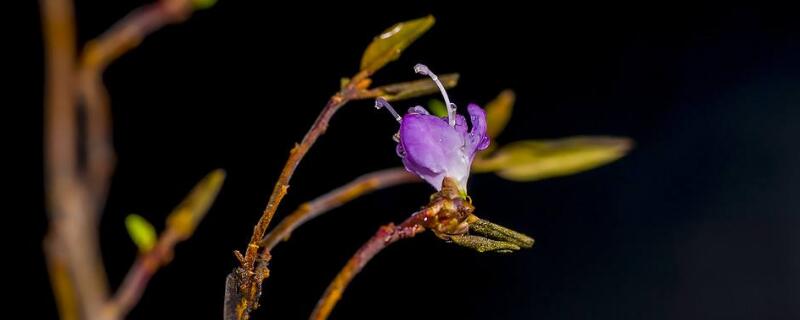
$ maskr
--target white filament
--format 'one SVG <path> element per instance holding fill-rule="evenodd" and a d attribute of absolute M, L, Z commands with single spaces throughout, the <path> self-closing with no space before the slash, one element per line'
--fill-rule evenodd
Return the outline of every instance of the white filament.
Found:
<path fill-rule="evenodd" d="M 443 85 L 437 76 L 426 66 L 422 64 L 416 64 L 414 67 L 414 71 L 419 74 L 429 76 L 435 83 L 439 89 L 442 94 L 447 109 L 448 115 L 448 122 L 451 127 L 455 127 L 455 105 L 450 102 L 448 95 Z"/>
<path fill-rule="evenodd" d="M 377 109 L 386 108 L 391 114 L 398 122 L 401 122 L 402 118 L 401 117 L 395 110 L 384 98 L 378 97 L 375 101 L 375 108 Z"/>

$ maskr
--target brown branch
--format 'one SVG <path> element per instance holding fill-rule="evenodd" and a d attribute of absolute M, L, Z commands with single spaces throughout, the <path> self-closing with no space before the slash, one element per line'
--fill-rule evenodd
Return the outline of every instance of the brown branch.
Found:
<path fill-rule="evenodd" d="M 48 270 L 51 284 L 57 304 L 59 317 L 63 320 L 77 320 L 80 316 L 80 312 L 74 291 L 74 285 L 70 276 L 66 263 L 67 259 L 64 255 L 63 247 L 56 246 L 57 242 L 50 239 L 53 235 L 48 235 L 44 242 Z"/>
<path fill-rule="evenodd" d="M 410 238 L 423 231 L 429 229 L 440 238 L 447 240 L 454 236 L 462 236 L 467 233 L 469 228 L 468 221 L 474 209 L 471 203 L 466 199 L 461 197 L 457 182 L 449 178 L 445 178 L 441 190 L 433 195 L 429 203 L 422 210 L 415 213 L 398 226 L 391 224 L 381 227 L 348 261 L 344 268 L 340 271 L 321 297 L 310 317 L 313 320 L 323 320 L 327 318 L 351 281 L 374 256 L 389 245 L 401 239 Z"/>
<path fill-rule="evenodd" d="M 349 80 L 338 93 L 331 97 L 324 108 L 300 143 L 292 149 L 270 196 L 265 209 L 256 225 L 244 255 L 237 251 L 233 252 L 242 265 L 231 274 L 239 285 L 240 289 L 236 296 L 241 297 L 241 301 L 236 305 L 234 313 L 237 319 L 248 319 L 250 311 L 258 307 L 258 302 L 261 292 L 261 284 L 267 277 L 269 272 L 267 265 L 270 255 L 269 250 L 262 250 L 261 242 L 281 201 L 287 192 L 292 175 L 303 158 L 316 141 L 318 137 L 326 131 L 329 121 L 336 112 L 348 102 L 352 100 L 373 98 L 377 95 L 386 94 L 389 99 L 396 100 L 408 98 L 435 92 L 438 88 L 429 81 L 414 81 L 385 86 L 372 90 L 367 90 L 371 82 L 370 76 L 375 70 L 367 68 L 362 70 Z M 458 74 L 452 74 L 447 77 L 445 86 L 449 87 L 457 85 Z M 226 301 L 226 305 L 232 305 L 231 301 Z"/>
<path fill-rule="evenodd" d="M 115 318 L 120 318 L 127 314 L 140 299 L 149 281 L 155 272 L 163 265 L 170 261 L 173 255 L 173 249 L 178 242 L 182 240 L 179 233 L 172 229 L 167 229 L 159 238 L 159 240 L 154 248 L 138 258 L 129 271 L 119 289 L 112 300 L 108 302 L 104 311 L 108 314 L 115 315 Z"/>
<path fill-rule="evenodd" d="M 172 212 L 167 219 L 167 227 L 154 247 L 145 253 L 141 254 L 129 271 L 113 299 L 106 304 L 105 312 L 117 318 L 124 317 L 139 300 L 153 274 L 161 267 L 166 264 L 172 259 L 174 247 L 180 242 L 190 238 L 199 223 L 207 213 L 216 197 L 222 185 L 226 175 L 224 170 L 217 169 L 205 176 L 189 193 L 186 197 Z"/>
<path fill-rule="evenodd" d="M 107 91 L 102 82 L 102 75 L 110 63 L 137 46 L 147 35 L 167 25 L 184 21 L 193 11 L 192 0 L 163 0 L 143 7 L 133 11 L 96 39 L 90 41 L 85 45 L 77 75 L 79 82 L 79 92 L 86 111 L 87 119 L 86 155 L 87 167 L 87 183 L 97 206 L 102 207 L 105 200 L 115 160 L 111 138 L 111 115 Z"/>
<path fill-rule="evenodd" d="M 330 98 L 326 105 L 300 143 L 296 144 L 283 168 L 271 194 L 266 207 L 255 227 L 244 258 L 243 266 L 244 270 L 252 271 L 258 254 L 260 241 L 264 236 L 278 206 L 287 192 L 291 178 L 300 162 L 319 137 L 326 132 L 330 120 L 335 113 L 348 102 L 357 97 L 358 92 L 366 88 L 370 83 L 366 73 L 361 72 L 355 76 L 345 88 Z"/>
<path fill-rule="evenodd" d="M 425 230 L 423 218 L 427 215 L 422 211 L 414 214 L 401 224 L 397 226 L 390 224 L 383 226 L 350 258 L 345 266 L 337 275 L 328 287 L 318 302 L 309 319 L 318 320 L 328 319 L 327 318 L 351 281 L 375 255 L 391 244 L 399 240 L 412 237 Z"/>
<path fill-rule="evenodd" d="M 373 257 L 389 245 L 401 239 L 410 238 L 427 229 L 443 240 L 481 252 L 491 252 L 508 253 L 533 246 L 534 240 L 526 235 L 479 218 L 473 214 L 475 209 L 470 200 L 462 195 L 456 181 L 446 177 L 443 181 L 441 190 L 431 196 L 430 202 L 421 210 L 413 214 L 400 225 L 389 224 L 382 227 L 364 244 L 359 248 L 329 285 L 310 316 L 310 320 L 326 320 L 351 281 Z M 471 236 L 470 231 L 476 234 Z"/>
<path fill-rule="evenodd" d="M 401 184 L 421 181 L 418 177 L 408 172 L 403 168 L 392 168 L 366 174 L 345 185 L 331 191 L 313 200 L 303 204 L 291 214 L 282 220 L 259 244 L 265 250 L 261 253 L 269 253 L 279 242 L 287 240 L 292 232 L 302 224 L 367 193 Z"/>
<path fill-rule="evenodd" d="M 75 77 L 75 34 L 74 9 L 70 0 L 41 0 L 41 6 L 47 65 L 45 100 L 45 170 L 48 206 L 51 222 L 49 233 L 45 240 L 45 252 L 48 256 L 49 270 L 53 271 L 54 289 L 62 318 L 83 317 L 89 319 L 103 319 L 99 312 L 108 294 L 108 288 L 97 242 L 98 207 L 91 200 L 90 193 L 79 171 L 77 113 L 73 81 Z"/>
<path fill-rule="evenodd" d="M 268 202 L 262 215 L 255 226 L 244 256 L 237 251 L 235 253 L 241 264 L 241 273 L 247 276 L 240 281 L 241 293 L 241 300 L 236 308 L 237 319 L 248 319 L 250 310 L 257 308 L 263 280 L 267 277 L 269 272 L 266 261 L 258 257 L 269 257 L 269 252 L 259 255 L 260 243 L 280 203 L 287 192 L 291 178 L 300 162 L 319 137 L 327 130 L 328 123 L 334 114 L 349 101 L 358 97 L 358 92 L 365 90 L 370 83 L 368 72 L 359 72 L 345 87 L 329 99 L 326 105 L 300 143 L 296 145 L 290 152 L 290 156 L 285 164 L 269 198 Z"/>
<path fill-rule="evenodd" d="M 258 245 L 264 236 L 278 206 L 287 192 L 291 178 L 300 162 L 313 144 L 315 143 L 318 137 L 326 131 L 328 123 L 337 110 L 347 103 L 351 99 L 350 94 L 346 96 L 340 92 L 333 96 L 328 102 L 310 129 L 303 138 L 300 144 L 296 144 L 294 148 L 290 151 L 290 155 L 282 170 L 278 180 L 271 194 L 266 207 L 261 217 L 255 226 L 253 233 L 244 257 L 243 268 L 249 271 L 253 270 L 259 249 Z"/>
<path fill-rule="evenodd" d="M 70 0 L 40 0 L 47 65 L 45 100 L 45 169 L 48 212 L 50 216 L 50 229 L 45 241 L 45 251 L 61 319 L 114 319 L 120 314 L 104 312 L 104 306 L 108 299 L 108 286 L 100 254 L 97 230 L 99 219 L 105 200 L 114 164 L 111 129 L 111 117 L 107 94 L 102 83 L 102 74 L 109 63 L 135 46 L 148 34 L 164 25 L 182 21 L 192 12 L 192 0 L 164 0 L 134 11 L 101 36 L 86 45 L 78 67 L 76 67 L 76 49 L 74 9 Z M 86 137 L 78 137 L 78 96 L 85 107 Z M 80 139 L 85 147 L 85 155 L 78 155 Z M 82 158 L 86 160 L 82 165 L 78 160 Z"/>
<path fill-rule="evenodd" d="M 241 265 L 245 270 L 253 272 L 258 253 L 261 248 L 260 243 L 264 236 L 278 206 L 287 192 L 292 175 L 302 159 L 316 141 L 318 137 L 326 131 L 329 122 L 333 115 L 350 100 L 374 98 L 379 95 L 386 95 L 393 100 L 405 99 L 436 92 L 437 88 L 430 80 L 418 80 L 383 86 L 375 89 L 366 89 L 371 83 L 369 71 L 361 71 L 353 77 L 341 91 L 330 98 L 323 110 L 302 140 L 300 144 L 296 144 L 292 150 L 269 199 L 266 207 L 260 219 L 256 225 Z M 448 88 L 455 86 L 458 80 L 458 74 L 447 74 L 444 85 Z"/>

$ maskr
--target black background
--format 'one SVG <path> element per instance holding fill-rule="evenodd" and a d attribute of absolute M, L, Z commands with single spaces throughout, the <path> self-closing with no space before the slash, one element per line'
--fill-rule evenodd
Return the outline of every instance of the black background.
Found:
<path fill-rule="evenodd" d="M 481 216 L 529 233 L 538 240 L 533 249 L 508 256 L 484 255 L 445 244 L 428 234 L 396 244 L 375 258 L 351 285 L 333 314 L 333 319 L 800 319 L 800 196 L 800 156 L 797 139 L 800 134 L 800 24 L 795 11 L 784 8 L 733 8 L 726 6 L 553 6 L 492 2 L 428 5 L 407 3 L 321 4 L 299 1 L 278 5 L 262 2 L 224 0 L 185 23 L 159 31 L 111 66 L 105 77 L 112 98 L 118 165 L 102 224 L 102 248 L 112 286 L 119 284 L 137 252 L 123 228 L 124 215 L 137 212 L 161 227 L 165 216 L 201 176 L 216 167 L 226 168 L 229 176 L 215 206 L 192 239 L 178 247 L 174 261 L 157 274 L 130 319 L 212 319 L 221 317 L 224 277 L 235 265 L 231 250 L 243 249 L 293 143 L 298 142 L 342 78 L 356 72 L 361 53 L 372 37 L 393 23 L 431 13 L 439 19 L 433 29 L 373 79 L 379 84 L 420 78 L 411 69 L 419 61 L 440 73 L 460 71 L 463 80 L 450 96 L 462 107 L 471 101 L 485 104 L 504 88 L 514 88 L 518 95 L 514 117 L 499 142 L 589 134 L 630 136 L 637 147 L 619 162 L 582 174 L 533 183 L 513 183 L 491 175 L 473 175 L 469 189 Z M 272 275 L 264 287 L 263 305 L 254 319 L 301 319 L 308 316 L 318 297 L 345 261 L 381 224 L 401 220 L 425 202 L 431 187 L 420 184 L 389 189 L 363 198 L 307 224 L 273 252 Z M 347 106 L 335 116 L 329 129 L 301 164 L 277 219 L 303 202 L 369 171 L 399 165 L 391 138 L 397 127 L 390 117 L 364 100 Z M 33 181 L 41 182 L 41 142 L 42 49 L 37 7 L 33 1 L 25 10 L 32 18 L 22 32 L 29 36 L 30 79 L 20 83 L 33 91 L 25 135 L 32 137 Z M 43 204 L 39 210 L 24 212 L 29 233 L 20 246 L 31 254 L 27 295 L 42 305 L 29 311 L 32 319 L 56 317 L 40 246 L 46 227 Z M 77 1 L 80 41 L 91 39 L 144 1 Z M 28 189 L 43 203 L 42 183 Z M 426 98 L 397 104 L 404 107 L 426 102 Z"/>

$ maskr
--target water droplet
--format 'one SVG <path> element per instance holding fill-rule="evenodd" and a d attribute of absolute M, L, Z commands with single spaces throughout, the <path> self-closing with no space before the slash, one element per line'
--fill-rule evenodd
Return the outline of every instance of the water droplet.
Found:
<path fill-rule="evenodd" d="M 404 149 L 401 144 L 398 144 L 396 148 L 396 152 L 399 157 L 404 158 L 405 158 L 406 154 L 405 150 Z"/>

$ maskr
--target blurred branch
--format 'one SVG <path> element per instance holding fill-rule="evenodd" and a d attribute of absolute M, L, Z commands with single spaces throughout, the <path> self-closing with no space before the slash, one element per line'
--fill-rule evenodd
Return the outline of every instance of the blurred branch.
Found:
<path fill-rule="evenodd" d="M 111 129 L 111 117 L 107 93 L 102 83 L 102 74 L 109 63 L 140 43 L 145 36 L 167 24 L 183 21 L 197 4 L 191 0 L 163 0 L 136 10 L 124 18 L 101 36 L 87 44 L 80 59 L 80 65 L 76 66 L 76 41 L 73 3 L 68 0 L 40 0 L 46 55 L 45 126 L 45 169 L 48 212 L 50 216 L 50 229 L 45 239 L 45 252 L 61 319 L 113 319 L 122 315 L 108 312 L 104 307 L 108 300 L 108 286 L 99 249 L 98 226 L 100 214 L 104 205 L 114 164 Z M 78 100 L 85 109 L 85 119 L 80 119 Z M 78 128 L 82 122 L 86 128 Z"/>
<path fill-rule="evenodd" d="M 139 300 L 153 274 L 162 266 L 168 263 L 173 258 L 173 249 L 178 243 L 191 237 L 197 225 L 205 216 L 219 191 L 225 178 L 225 171 L 218 169 L 209 174 L 197 184 L 181 204 L 172 211 L 167 220 L 167 228 L 162 234 L 154 247 L 140 256 L 133 265 L 113 299 L 106 306 L 105 312 L 120 318 L 127 314 Z"/>
<path fill-rule="evenodd" d="M 291 214 L 285 218 L 264 238 L 260 244 L 266 252 L 270 251 L 281 241 L 285 241 L 295 229 L 304 223 L 367 193 L 405 183 L 421 181 L 418 177 L 408 172 L 403 168 L 392 168 L 366 174 L 351 182 L 302 205 Z"/>
<path fill-rule="evenodd" d="M 102 74 L 110 63 L 137 46 L 148 35 L 166 25 L 183 21 L 191 14 L 193 7 L 191 0 L 163 0 L 135 10 L 119 21 L 99 37 L 88 42 L 84 47 L 77 75 L 79 82 L 79 92 L 86 111 L 87 134 L 86 139 L 87 184 L 97 206 L 102 207 L 107 191 L 115 160 L 112 143 L 111 124 L 111 115 L 107 91 L 102 82 Z"/>
<path fill-rule="evenodd" d="M 50 238 L 53 237 L 52 232 L 45 238 L 44 247 L 46 259 L 51 284 L 57 305 L 60 319 L 65 320 L 77 320 L 80 316 L 80 312 L 74 291 L 74 285 L 70 276 L 63 249 L 61 246 L 56 246 L 56 242 Z"/>
<path fill-rule="evenodd" d="M 129 312 L 139 300 L 154 273 L 163 265 L 169 262 L 172 258 L 174 246 L 181 240 L 174 229 L 167 229 L 161 234 L 157 243 L 153 249 L 144 254 L 139 256 L 132 266 L 112 300 L 108 301 L 105 311 L 109 314 L 117 315 L 115 318 L 121 318 Z"/>
<path fill-rule="evenodd" d="M 393 224 L 384 225 L 364 244 L 353 255 L 327 288 L 323 295 L 318 302 L 309 319 L 318 320 L 322 320 L 327 319 L 336 304 L 340 299 L 344 291 L 352 280 L 375 255 L 391 244 L 399 240 L 412 237 L 426 229 L 422 226 L 425 215 L 422 211 L 414 214 L 401 224 L 397 226 Z"/>
<path fill-rule="evenodd" d="M 97 229 L 99 211 L 79 167 L 77 108 L 73 84 L 75 76 L 75 32 L 74 9 L 70 0 L 43 0 L 40 2 L 46 53 L 45 126 L 45 170 L 48 211 L 51 223 L 49 232 L 45 239 L 45 248 L 55 295 L 61 317 L 67 319 L 85 318 L 90 319 L 103 319 L 99 312 L 108 294 L 108 287 L 99 251 Z"/>

